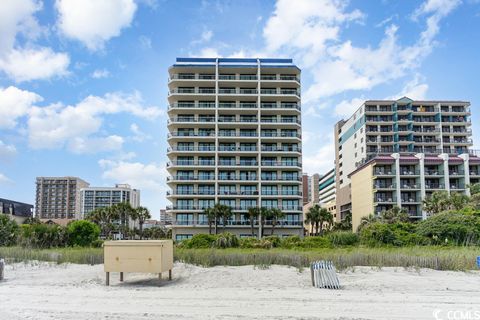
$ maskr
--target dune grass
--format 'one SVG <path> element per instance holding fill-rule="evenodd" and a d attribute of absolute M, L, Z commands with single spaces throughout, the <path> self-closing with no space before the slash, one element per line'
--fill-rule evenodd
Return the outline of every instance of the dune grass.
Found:
<path fill-rule="evenodd" d="M 359 247 L 328 249 L 273 249 L 269 250 L 253 249 L 176 249 L 175 256 L 177 261 L 209 267 L 220 265 L 227 265 L 231 266 L 248 265 L 268 266 L 273 264 L 294 266 L 300 269 L 309 266 L 310 262 L 317 260 L 332 260 L 338 269 L 343 269 L 355 266 L 400 267 L 429 268 L 439 270 L 476 270 L 476 257 L 480 255 L 480 247 L 423 247 L 386 248 L 367 248 Z"/>
<path fill-rule="evenodd" d="M 92 264 L 99 264 L 103 263 L 103 248 L 74 248 L 70 247 L 66 248 L 42 249 L 33 249 L 14 246 L 15 247 L 0 247 L 0 258 L 5 258 L 9 262 L 22 262 L 35 260 L 42 261 L 47 261 L 61 263 Z"/>
<path fill-rule="evenodd" d="M 390 248 L 384 247 L 377 248 L 355 247 L 311 249 L 230 249 L 186 249 L 176 248 L 174 252 L 175 261 L 183 262 L 207 267 L 218 266 L 230 266 L 253 265 L 261 267 L 267 267 L 274 264 L 291 266 L 301 269 L 309 266 L 310 262 L 317 260 L 332 260 L 338 269 L 343 269 L 355 266 L 398 267 L 430 268 L 440 270 L 477 270 L 476 257 L 480 255 L 480 247 L 447 247 L 421 246 L 415 247 Z M 19 247 L 0 247 L 0 258 L 6 258 L 7 262 L 18 262 L 35 260 L 62 263 L 91 264 L 103 264 L 103 248 L 66 248 L 44 249 L 30 249 Z"/>

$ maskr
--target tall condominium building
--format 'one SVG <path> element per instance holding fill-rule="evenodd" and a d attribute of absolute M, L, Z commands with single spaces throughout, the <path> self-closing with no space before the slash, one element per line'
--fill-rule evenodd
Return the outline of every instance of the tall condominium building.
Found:
<path fill-rule="evenodd" d="M 140 190 L 134 189 L 128 184 L 117 184 L 113 187 L 93 187 L 83 188 L 80 190 L 81 196 L 81 217 L 83 218 L 89 213 L 98 208 L 107 207 L 120 203 L 129 203 L 134 208 L 140 207 Z"/>
<path fill-rule="evenodd" d="M 348 120 L 339 122 L 335 125 L 337 209 L 337 218 L 342 220 L 347 212 L 352 212 L 354 220 L 362 216 L 388 209 L 393 204 L 406 208 L 413 218 L 426 218 L 421 208 L 421 203 L 430 190 L 440 190 L 469 192 L 466 186 L 469 179 L 464 173 L 469 170 L 469 161 L 475 162 L 476 157 L 469 156 L 471 143 L 470 103 L 463 101 L 414 101 L 405 97 L 398 100 L 367 100 Z M 431 180 L 428 172 L 434 172 L 440 178 Z M 384 179 L 378 179 L 377 172 L 382 172 L 388 176 Z M 363 201 L 373 202 L 372 206 L 366 205 L 356 206 Z M 382 170 L 378 167 L 385 162 L 390 163 Z M 371 197 L 359 192 L 373 192 Z M 362 190 L 366 185 L 371 186 L 366 190 Z M 388 192 L 384 190 L 383 186 L 388 187 Z M 371 171 L 372 178 L 367 173 Z M 384 202 L 376 200 L 388 200 Z"/>
<path fill-rule="evenodd" d="M 336 176 L 335 173 L 335 169 L 331 169 L 320 178 L 318 185 L 319 199 L 318 203 L 323 204 L 336 200 L 336 185 L 335 180 Z"/>
<path fill-rule="evenodd" d="M 240 236 L 251 235 L 247 209 L 254 207 L 279 208 L 285 213 L 285 217 L 275 229 L 275 233 L 281 235 L 303 235 L 301 176 L 302 169 L 301 161 L 300 69 L 293 64 L 292 59 L 255 59 L 177 58 L 176 63 L 169 68 L 168 151 L 169 162 L 167 166 L 170 176 L 167 181 L 171 189 L 167 195 L 172 204 L 166 209 L 173 216 L 173 238 L 179 240 L 188 238 L 197 233 L 208 233 L 208 221 L 202 210 L 213 207 L 216 202 L 233 208 L 234 215 L 227 223 L 227 230 Z M 271 221 L 267 221 L 265 235 L 270 233 Z M 261 228 L 255 220 L 256 232 Z"/>
<path fill-rule="evenodd" d="M 318 174 L 309 175 L 305 173 L 304 173 L 302 177 L 302 185 L 303 201 L 303 205 L 305 205 L 310 202 L 317 203 L 318 203 L 319 199 L 319 195 L 318 184 L 320 179 L 320 175 Z"/>
<path fill-rule="evenodd" d="M 80 189 L 90 186 L 89 184 L 80 178 L 74 177 L 36 177 L 36 193 L 35 212 L 36 216 L 42 220 L 50 220 L 59 224 L 65 224 L 72 220 L 80 218 L 80 209 L 81 205 L 80 196 Z"/>

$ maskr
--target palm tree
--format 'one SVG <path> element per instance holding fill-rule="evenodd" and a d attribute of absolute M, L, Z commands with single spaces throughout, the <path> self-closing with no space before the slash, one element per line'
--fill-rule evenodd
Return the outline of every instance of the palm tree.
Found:
<path fill-rule="evenodd" d="M 111 208 L 113 207 L 105 207 L 101 208 L 98 208 L 89 213 L 86 217 L 86 219 L 95 223 L 100 226 L 103 235 L 109 238 L 111 237 L 111 233 L 113 229 L 112 222 L 118 219 L 119 217 L 116 211 Z"/>
<path fill-rule="evenodd" d="M 254 222 L 256 218 L 257 220 L 260 213 L 260 211 L 258 207 L 252 207 L 248 209 L 248 213 L 247 213 L 249 218 L 251 229 L 251 236 L 254 237 Z"/>
<path fill-rule="evenodd" d="M 423 208 L 427 213 L 432 214 L 436 214 L 449 209 L 450 205 L 450 201 L 449 196 L 447 191 L 435 191 L 437 192 L 433 192 L 431 196 L 423 200 Z"/>
<path fill-rule="evenodd" d="M 317 225 L 317 228 L 320 227 L 320 233 L 323 234 L 323 227 L 325 223 L 327 223 L 329 228 L 330 228 L 333 223 L 333 215 L 325 208 L 320 208 L 319 213 L 320 218 Z"/>
<path fill-rule="evenodd" d="M 207 217 L 209 229 L 209 234 L 213 233 L 212 232 L 212 225 L 214 221 L 215 220 L 216 220 L 215 210 L 212 208 L 206 208 L 203 210 L 203 214 Z"/>
<path fill-rule="evenodd" d="M 229 206 L 220 204 L 218 204 L 216 210 L 217 208 L 217 213 L 219 218 L 222 218 L 224 233 L 226 229 L 226 224 L 228 219 L 230 219 L 233 214 L 232 210 Z"/>
<path fill-rule="evenodd" d="M 379 219 L 376 215 L 372 214 L 370 214 L 370 215 L 362 217 L 359 225 L 357 230 L 359 231 L 364 227 L 370 224 L 378 221 Z"/>
<path fill-rule="evenodd" d="M 264 227 L 266 223 L 267 217 L 268 219 L 270 215 L 270 211 L 268 208 L 262 207 L 259 210 L 259 216 L 260 228 L 261 230 L 259 234 L 259 239 L 263 238 L 264 232 Z"/>
<path fill-rule="evenodd" d="M 397 206 L 394 206 L 393 208 L 386 210 L 381 213 L 380 218 L 383 222 L 390 224 L 400 222 L 408 222 L 410 218 L 408 214 L 404 208 L 401 208 Z"/>
<path fill-rule="evenodd" d="M 467 205 L 470 199 L 467 195 L 462 194 L 458 192 L 454 192 L 450 194 L 449 201 L 449 209 L 452 210 L 457 210 L 455 211 L 461 210 Z"/>
<path fill-rule="evenodd" d="M 310 224 L 311 228 L 310 236 L 311 235 L 317 235 L 318 233 L 318 227 L 320 219 L 320 206 L 318 205 L 314 205 L 313 207 L 309 208 L 309 209 L 306 214 L 305 224 Z"/>
<path fill-rule="evenodd" d="M 143 226 L 146 220 L 150 219 L 151 217 L 151 215 L 148 209 L 148 208 L 140 206 L 133 211 L 133 215 L 135 218 L 136 221 L 137 219 L 139 223 L 139 227 L 140 239 L 143 239 Z"/>
<path fill-rule="evenodd" d="M 120 218 L 118 218 L 120 221 L 120 225 L 124 228 L 119 228 L 119 230 L 125 230 L 130 227 L 129 226 L 129 220 L 135 216 L 135 210 L 129 203 L 125 202 L 121 202 L 121 203 L 116 204 L 111 207 L 116 213 L 116 215 Z M 126 234 L 123 231 L 122 234 Z"/>
<path fill-rule="evenodd" d="M 284 218 L 285 217 L 285 213 L 279 209 L 277 208 L 273 208 L 269 210 L 269 215 L 271 219 L 272 223 L 271 235 L 275 234 L 274 233 L 274 229 L 278 223 L 279 220 Z"/>

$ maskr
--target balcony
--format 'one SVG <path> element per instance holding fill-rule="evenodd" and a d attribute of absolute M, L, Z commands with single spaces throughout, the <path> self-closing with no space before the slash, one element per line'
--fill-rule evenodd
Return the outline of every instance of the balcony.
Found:
<path fill-rule="evenodd" d="M 450 176 L 463 176 L 464 174 L 464 170 L 450 170 L 449 173 Z"/>
<path fill-rule="evenodd" d="M 413 176 L 420 175 L 420 174 L 419 170 L 407 169 L 400 169 L 400 175 L 405 176 Z"/>
<path fill-rule="evenodd" d="M 257 181 L 257 177 L 256 176 L 238 175 L 219 175 L 218 178 L 218 180 L 223 181 Z"/>
<path fill-rule="evenodd" d="M 300 110 L 300 106 L 296 103 L 286 103 L 266 102 L 262 102 L 261 104 L 261 108 L 264 109 L 293 109 Z"/>
<path fill-rule="evenodd" d="M 384 189 L 391 190 L 396 188 L 396 185 L 393 183 L 375 183 L 374 185 L 374 189 Z"/>
<path fill-rule="evenodd" d="M 208 152 L 215 151 L 215 146 L 201 146 L 197 147 L 191 146 L 175 146 L 167 148 L 167 152 L 177 151 L 178 152 Z"/>
<path fill-rule="evenodd" d="M 176 80 L 215 80 L 215 75 L 213 74 L 173 74 L 169 77 L 169 81 Z"/>
<path fill-rule="evenodd" d="M 302 163 L 298 162 L 282 161 L 262 161 L 261 164 L 262 166 L 271 167 L 300 167 Z"/>
<path fill-rule="evenodd" d="M 430 184 L 425 184 L 425 189 L 430 190 L 434 190 L 445 189 L 445 185 L 443 184 L 436 183 L 438 184 L 432 183 L 428 183 Z"/>
<path fill-rule="evenodd" d="M 420 189 L 420 185 L 416 184 L 408 183 L 402 183 L 401 185 L 401 189 Z"/>
<path fill-rule="evenodd" d="M 262 152 L 301 152 L 301 148 L 297 147 L 287 147 L 283 146 L 281 147 L 271 146 L 273 147 L 262 146 L 261 149 Z"/>
<path fill-rule="evenodd" d="M 181 160 L 177 161 L 173 161 L 167 162 L 167 167 L 178 166 L 213 166 L 215 165 L 215 161 L 213 160 L 201 160 L 197 161 L 191 160 Z"/>
<path fill-rule="evenodd" d="M 213 190 L 174 190 L 172 191 L 167 191 L 167 196 L 178 195 L 184 196 L 189 195 L 198 195 L 213 196 L 215 195 L 215 191 Z"/>
<path fill-rule="evenodd" d="M 208 220 L 202 219 L 199 220 L 195 219 L 189 219 L 187 220 L 174 220 L 172 225 L 189 226 L 208 226 Z M 240 227 L 251 228 L 251 222 L 247 219 L 232 219 L 225 222 L 226 227 Z M 303 227 L 303 222 L 301 221 L 284 220 L 276 221 L 276 227 Z M 271 226 L 274 220 L 267 220 L 264 222 L 264 226 Z M 221 227 L 223 227 L 223 222 L 221 220 L 217 223 Z M 254 220 L 254 226 L 258 227 L 258 220 Z M 245 211 L 249 209 L 247 208 L 243 209 L 240 211 Z"/>
<path fill-rule="evenodd" d="M 168 121 L 169 125 L 171 123 L 211 123 L 215 122 L 215 117 L 204 117 L 200 118 L 190 117 L 173 117 L 175 118 L 170 118 Z"/>
<path fill-rule="evenodd" d="M 300 177 L 296 177 L 278 176 L 262 176 L 261 179 L 261 181 L 300 181 L 303 179 Z"/>
<path fill-rule="evenodd" d="M 175 131 L 168 134 L 168 138 L 175 137 L 215 137 L 215 132 L 195 132 L 191 131 L 181 132 L 175 132 Z"/>
<path fill-rule="evenodd" d="M 215 176 L 213 175 L 177 175 L 175 176 L 171 176 L 167 177 L 167 182 L 178 181 L 208 181 L 215 180 Z"/>
<path fill-rule="evenodd" d="M 381 196 L 375 195 L 374 198 L 374 202 L 379 203 L 384 203 L 395 204 L 397 202 L 395 197 L 393 196 Z"/>
<path fill-rule="evenodd" d="M 395 171 L 394 170 L 380 169 L 375 169 L 374 171 L 374 175 L 377 176 L 393 176 L 395 175 Z"/>
<path fill-rule="evenodd" d="M 286 196 L 301 196 L 303 192 L 299 191 L 289 190 L 273 190 L 269 191 L 263 190 L 261 193 L 262 196 L 277 196 L 281 195 Z"/>
<path fill-rule="evenodd" d="M 242 196 L 258 195 L 258 190 L 219 190 L 217 193 L 217 195 L 237 195 Z"/>
<path fill-rule="evenodd" d="M 176 89 L 172 89 L 169 91 L 169 95 L 182 94 L 190 95 L 195 94 L 215 94 L 215 88 L 174 88 Z"/>

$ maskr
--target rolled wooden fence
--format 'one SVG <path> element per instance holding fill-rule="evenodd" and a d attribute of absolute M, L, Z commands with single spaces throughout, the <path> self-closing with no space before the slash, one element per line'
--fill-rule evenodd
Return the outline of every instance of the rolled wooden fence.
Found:
<path fill-rule="evenodd" d="M 319 288 L 336 289 L 340 289 L 340 283 L 336 271 L 335 267 L 331 261 L 320 260 L 318 261 L 312 262 L 310 267 L 311 271 L 312 285 L 315 287 Z"/>

